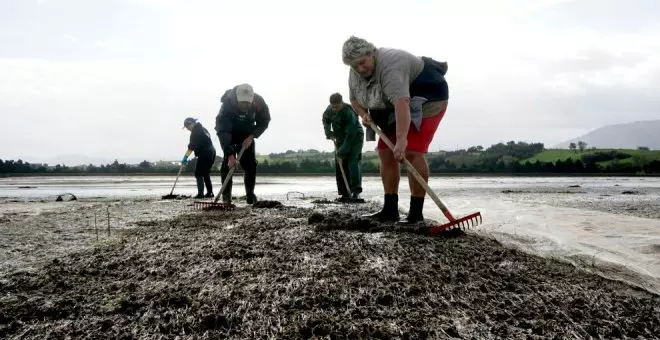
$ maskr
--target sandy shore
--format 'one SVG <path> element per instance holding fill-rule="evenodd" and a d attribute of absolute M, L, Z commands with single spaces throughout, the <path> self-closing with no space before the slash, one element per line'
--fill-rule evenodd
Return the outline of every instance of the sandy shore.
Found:
<path fill-rule="evenodd" d="M 456 233 L 439 238 L 368 223 L 353 217 L 356 207 L 322 204 L 309 208 L 284 207 L 268 209 L 244 208 L 229 212 L 192 212 L 168 218 L 186 210 L 182 202 L 115 202 L 118 222 L 111 237 L 96 243 L 94 230 L 76 228 L 70 219 L 103 208 L 72 206 L 72 211 L 61 213 L 67 223 L 58 223 L 41 215 L 17 217 L 1 226 L 11 225 L 17 235 L 3 238 L 3 242 L 16 242 L 30 233 L 18 234 L 17 227 L 29 228 L 34 222 L 53 228 L 39 246 L 0 253 L 8 263 L 0 275 L 0 338 L 130 338 L 221 338 L 307 338 L 313 336 L 364 338 L 600 338 L 656 338 L 660 331 L 660 298 L 645 291 L 578 270 L 572 266 L 507 249 L 494 240 L 471 234 Z M 16 258 L 40 249 L 49 260 L 45 264 Z M 71 237 L 80 241 L 74 247 L 64 247 Z"/>

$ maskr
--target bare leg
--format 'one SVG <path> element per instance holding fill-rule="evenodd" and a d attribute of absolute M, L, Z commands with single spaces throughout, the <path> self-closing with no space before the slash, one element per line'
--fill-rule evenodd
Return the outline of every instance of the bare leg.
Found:
<path fill-rule="evenodd" d="M 429 169 L 427 161 L 422 153 L 411 151 L 407 151 L 406 157 L 408 160 L 424 179 L 428 184 L 429 173 Z M 408 178 L 411 196 L 416 197 L 424 197 L 426 193 L 424 188 L 412 174 L 413 173 L 408 172 Z"/>
<path fill-rule="evenodd" d="M 400 178 L 400 167 L 399 163 L 395 159 L 392 150 L 388 149 L 380 150 L 378 154 L 380 161 L 380 172 L 381 178 L 383 185 L 385 194 L 394 194 L 398 193 L 398 189 Z"/>

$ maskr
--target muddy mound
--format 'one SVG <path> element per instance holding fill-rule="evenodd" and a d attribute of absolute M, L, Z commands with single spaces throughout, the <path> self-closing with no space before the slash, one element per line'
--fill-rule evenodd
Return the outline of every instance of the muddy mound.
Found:
<path fill-rule="evenodd" d="M 175 200 L 188 199 L 192 197 L 189 195 L 170 194 L 169 194 L 161 196 L 161 199 L 173 199 Z"/>
<path fill-rule="evenodd" d="M 312 201 L 311 202 L 311 203 L 318 204 L 335 204 L 339 203 L 336 201 L 332 201 L 325 198 L 321 198 L 323 199 L 316 199 Z"/>
<path fill-rule="evenodd" d="M 314 225 L 317 231 L 346 230 L 365 232 L 401 232 L 428 235 L 429 227 L 436 225 L 434 221 L 427 220 L 426 223 L 421 223 L 410 225 L 399 225 L 395 223 L 389 223 L 377 222 L 371 219 L 354 214 L 350 214 L 338 211 L 333 211 L 325 214 L 317 211 L 309 215 L 307 224 Z M 451 229 L 438 234 L 438 236 L 455 237 L 460 236 L 465 234 L 461 229 Z"/>
<path fill-rule="evenodd" d="M 655 337 L 660 331 L 658 312 L 660 298 L 622 284 L 581 272 L 571 266 L 530 256 L 503 248 L 498 242 L 469 234 L 454 238 L 437 238 L 409 233 L 321 232 L 307 223 L 312 210 L 285 207 L 258 211 L 243 209 L 193 214 L 137 229 L 122 241 L 60 258 L 34 273 L 18 272 L 0 280 L 0 338 L 177 338 L 253 338 L 261 336 L 280 338 L 340 337 L 345 338 L 400 338 L 402 333 L 411 338 L 586 338 Z M 336 223 L 348 216 L 320 210 L 315 218 Z M 353 221 L 364 229 L 366 221 Z"/>
<path fill-rule="evenodd" d="M 272 200 L 261 200 L 259 201 L 258 201 L 252 205 L 255 208 L 279 208 L 284 206 L 281 202 Z"/>

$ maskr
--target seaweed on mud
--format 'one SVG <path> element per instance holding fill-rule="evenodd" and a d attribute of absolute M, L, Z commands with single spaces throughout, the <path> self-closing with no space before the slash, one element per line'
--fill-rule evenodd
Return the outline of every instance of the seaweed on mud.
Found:
<path fill-rule="evenodd" d="M 325 223 L 352 229 L 372 229 L 372 223 L 355 217 L 348 223 L 350 208 L 343 207 L 341 212 L 288 208 L 256 213 L 248 209 L 187 215 L 136 229 L 130 238 L 59 258 L 35 272 L 15 272 L 0 281 L 0 338 L 238 338 L 400 338 L 403 334 L 411 338 L 610 338 L 630 337 L 653 338 L 660 334 L 658 311 L 660 297 L 580 271 L 568 265 L 527 255 L 518 251 L 504 248 L 494 240 L 469 234 L 453 238 L 437 238 L 410 233 L 327 232 L 317 229 Z M 314 215 L 314 226 L 305 224 Z"/>
<path fill-rule="evenodd" d="M 284 206 L 281 202 L 272 200 L 261 200 L 259 201 L 258 201 L 252 205 L 255 208 L 279 208 Z"/>
<path fill-rule="evenodd" d="M 156 220 L 148 220 L 146 221 L 137 221 L 136 220 L 135 225 L 144 227 L 147 226 L 154 226 L 158 224 L 160 222 Z"/>
<path fill-rule="evenodd" d="M 329 200 L 326 198 L 322 198 L 320 199 L 316 199 L 312 201 L 311 202 L 311 203 L 316 204 L 335 204 L 339 203 L 337 201 L 333 201 Z"/>
<path fill-rule="evenodd" d="M 502 190 L 501 193 L 508 194 L 582 194 L 587 193 L 583 191 L 559 190 L 533 190 L 535 191 L 527 190 L 515 190 L 505 189 L 507 190 Z"/>
<path fill-rule="evenodd" d="M 344 230 L 367 232 L 404 232 L 416 234 L 428 235 L 430 226 L 432 226 L 433 221 L 427 221 L 424 223 L 420 223 L 409 225 L 398 225 L 394 223 L 377 222 L 371 219 L 364 217 L 357 217 L 350 214 L 337 211 L 334 211 L 327 214 L 323 214 L 318 212 L 314 212 L 308 216 L 308 224 L 314 225 L 317 231 Z M 453 228 L 444 231 L 434 236 L 455 237 L 460 236 L 465 234 L 461 229 Z"/>

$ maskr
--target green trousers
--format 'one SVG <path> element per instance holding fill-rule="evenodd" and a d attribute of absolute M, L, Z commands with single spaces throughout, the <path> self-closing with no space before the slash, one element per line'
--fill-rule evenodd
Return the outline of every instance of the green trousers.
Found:
<path fill-rule="evenodd" d="M 336 158 L 335 159 L 336 181 L 339 195 L 348 196 L 352 193 L 362 193 L 362 177 L 361 164 L 362 156 L 363 140 L 360 138 L 358 143 L 353 145 L 348 153 L 342 160 L 342 165 L 345 172 L 349 187 L 351 192 L 346 193 L 346 188 L 339 165 Z"/>

